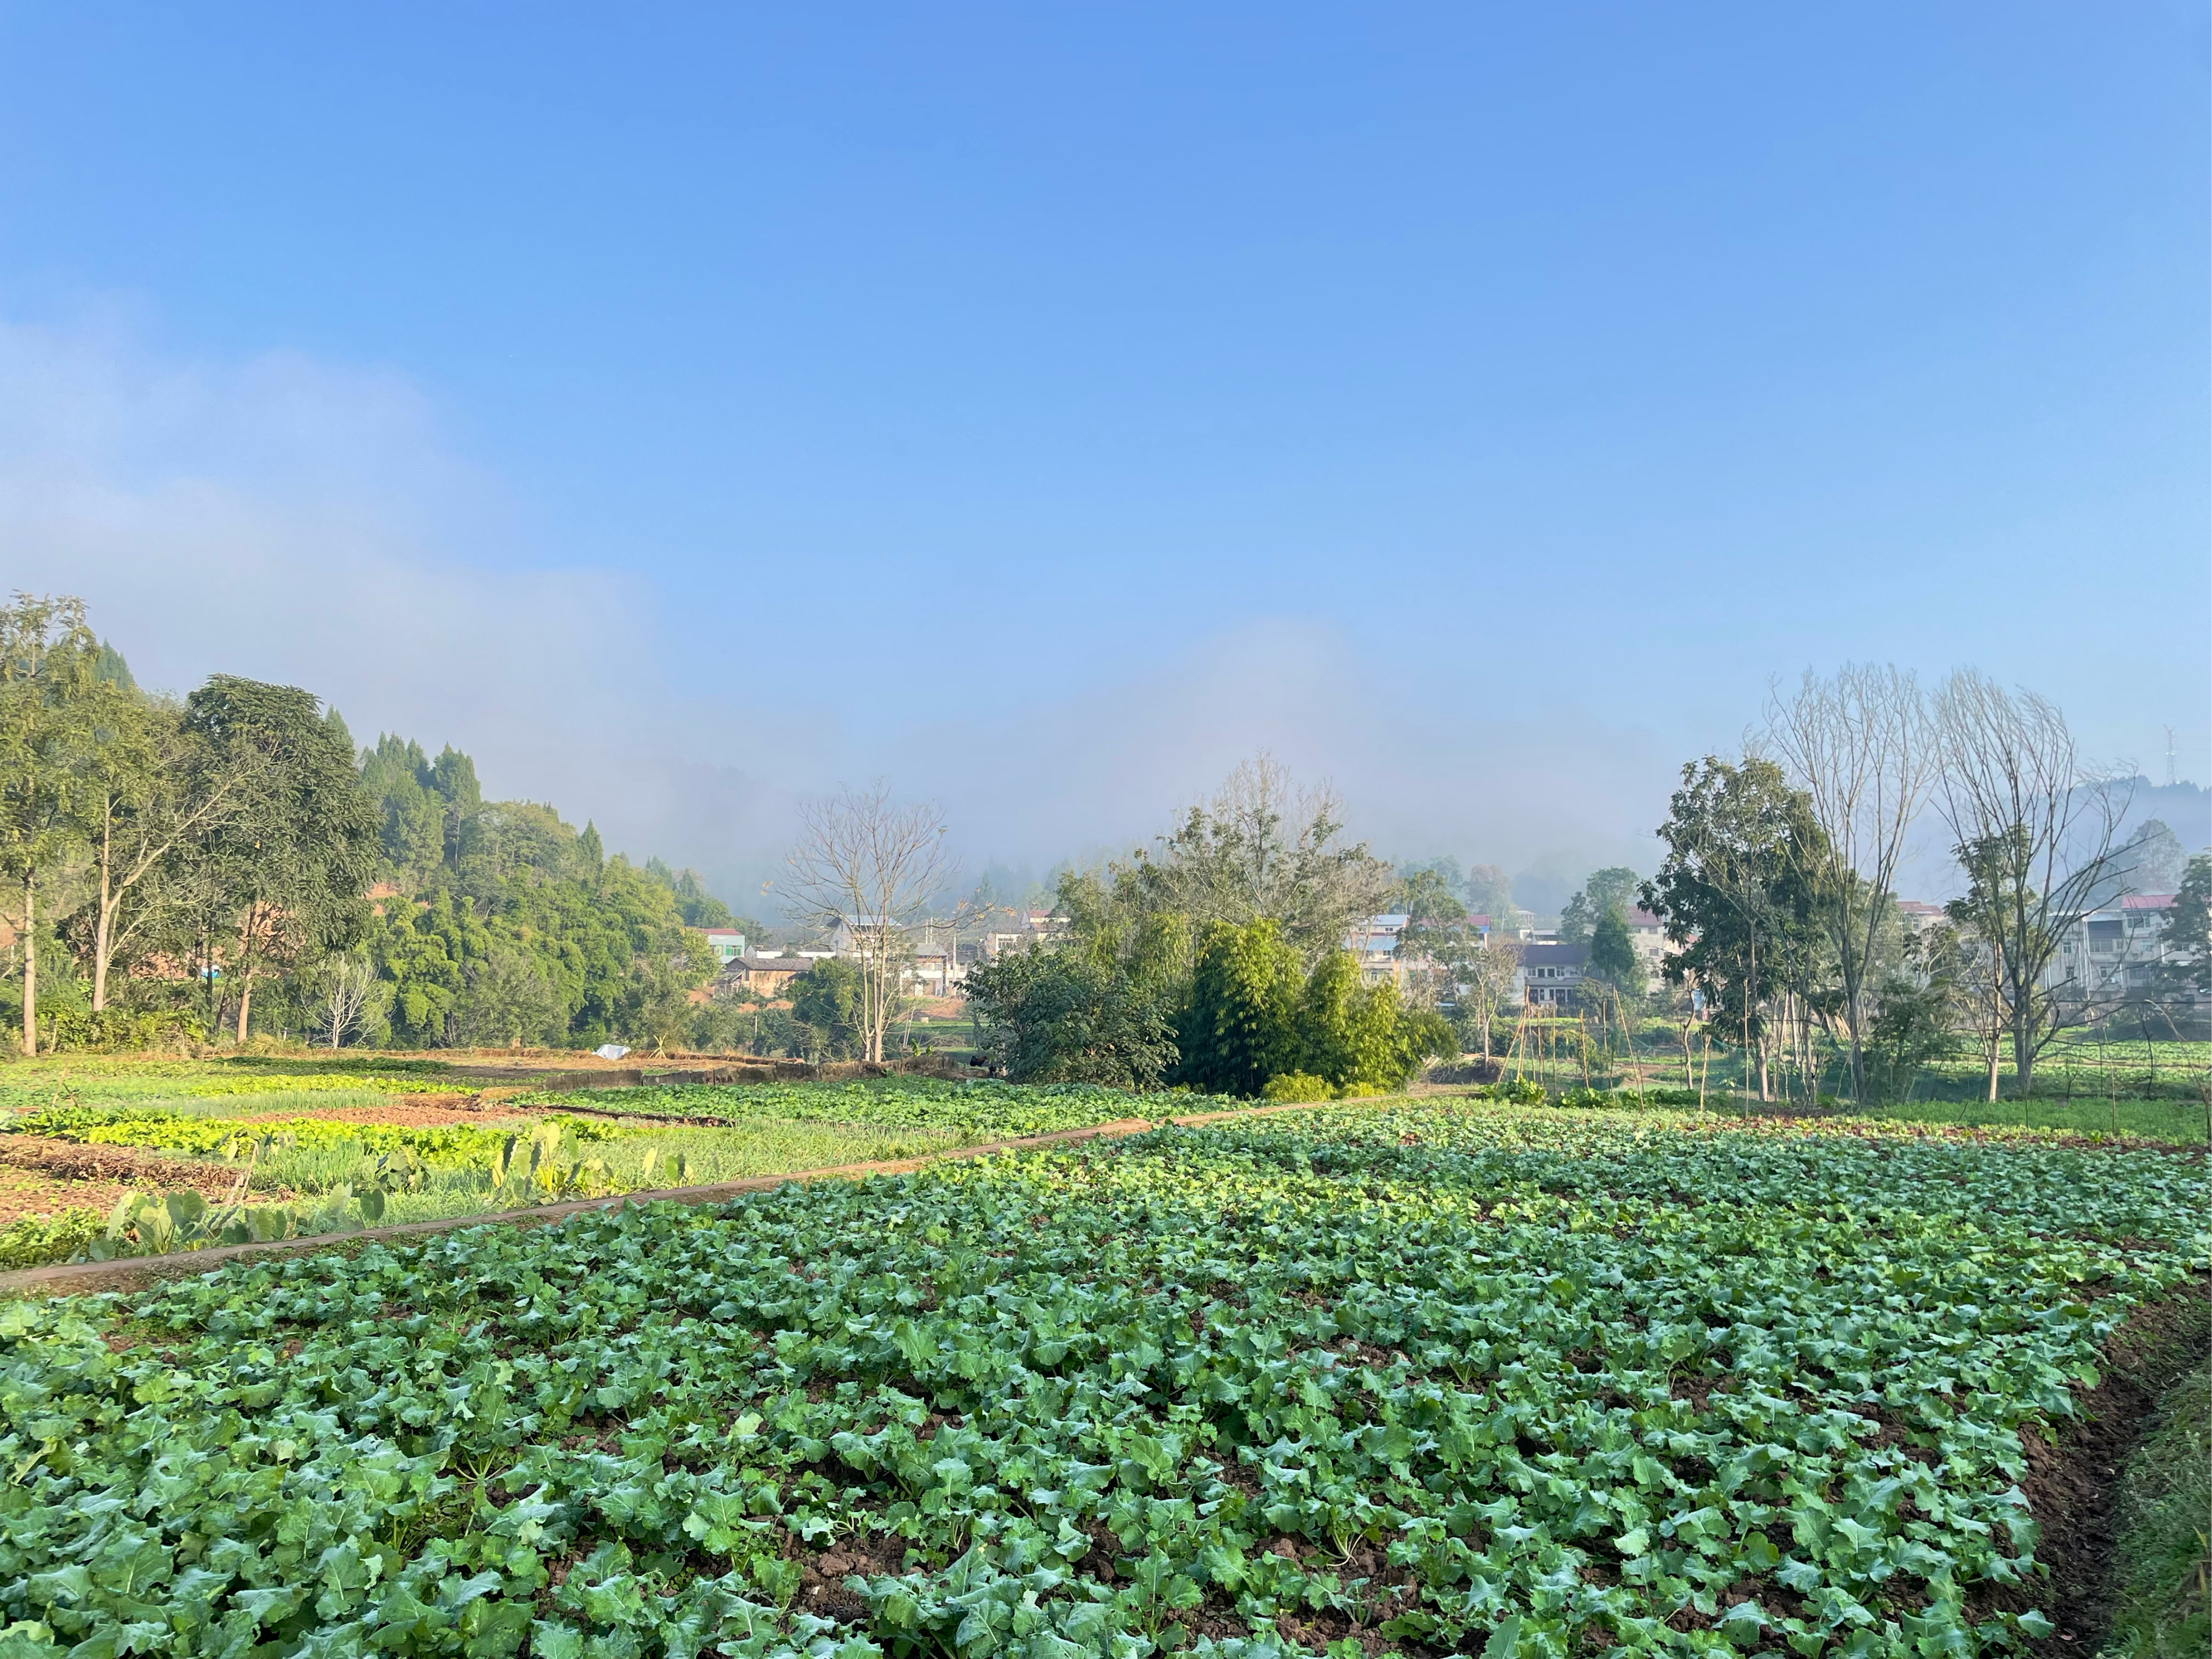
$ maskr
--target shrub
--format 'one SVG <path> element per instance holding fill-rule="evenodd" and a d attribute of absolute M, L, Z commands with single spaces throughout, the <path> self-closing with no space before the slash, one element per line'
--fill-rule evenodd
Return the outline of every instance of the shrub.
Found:
<path fill-rule="evenodd" d="M 1004 1066 L 1008 1080 L 1018 1083 L 1088 1083 L 1146 1091 L 1153 1090 L 1177 1054 L 1158 998 L 1116 966 L 1099 964 L 1071 948 L 1012 952 L 994 963 L 969 970 L 964 992 L 976 1021 L 983 1054 Z"/>
<path fill-rule="evenodd" d="M 1312 1073 L 1294 1072 L 1280 1074 L 1268 1080 L 1261 1092 L 1265 1099 L 1282 1103 L 1315 1103 L 1327 1101 L 1334 1097 L 1335 1092 L 1328 1079 Z"/>
<path fill-rule="evenodd" d="M 51 1218 L 27 1216 L 0 1230 L 0 1271 L 10 1271 L 68 1261 L 82 1251 L 101 1230 L 102 1219 L 94 1210 L 71 1208 Z"/>
<path fill-rule="evenodd" d="M 1250 1097 L 1260 1094 L 1270 1079 L 1297 1069 L 1297 1020 L 1301 988 L 1297 956 L 1273 921 L 1260 920 L 1241 927 L 1217 922 L 1209 927 L 1200 945 L 1188 1008 L 1178 1035 L 1182 1079 L 1206 1092 Z"/>

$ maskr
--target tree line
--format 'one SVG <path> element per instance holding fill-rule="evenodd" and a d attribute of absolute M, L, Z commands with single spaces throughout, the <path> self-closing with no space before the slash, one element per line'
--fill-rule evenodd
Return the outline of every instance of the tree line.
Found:
<path fill-rule="evenodd" d="M 0 614 L 0 861 L 13 970 L 0 996 L 26 1054 L 60 1046 L 143 1047 L 168 1035 L 244 1041 L 257 1031 L 344 1042 L 422 1047 L 659 1042 L 683 1036 L 715 963 L 697 929 L 733 921 L 695 873 L 607 854 L 591 825 L 578 832 L 548 805 L 483 800 L 471 760 L 448 747 L 433 759 L 416 743 L 388 735 L 359 753 L 342 718 L 308 691 L 218 673 L 180 701 L 138 688 L 121 655 L 96 639 L 79 600 L 18 595 Z"/>
<path fill-rule="evenodd" d="M 2171 1016 L 2212 994 L 2212 957 L 2204 939 L 2212 856 L 2191 857 L 2163 924 L 2166 961 L 2144 983 L 2100 984 L 2084 974 L 2072 945 L 2079 922 L 2179 856 L 2170 832 L 2156 823 L 2123 841 L 2134 774 L 2088 763 L 2057 705 L 2029 690 L 2009 690 L 1971 669 L 1952 673 L 1931 691 L 1895 666 L 1856 665 L 1774 691 L 1747 753 L 1686 764 L 1660 835 L 1668 852 L 1639 896 L 1666 924 L 1666 978 L 1702 994 L 1712 1039 L 1740 1048 L 1765 1099 L 1778 1061 L 1804 1076 L 1818 1076 L 1817 1042 L 1842 1054 L 1850 1091 L 1860 1101 L 1896 1097 L 1925 1064 L 1970 1043 L 1985 1065 L 1988 1096 L 1995 1099 L 2003 1059 L 2025 1096 L 2040 1059 L 2065 1030 L 2108 1017 L 2130 999 Z M 1912 833 L 1932 817 L 1950 849 L 1961 891 L 1935 925 L 1906 927 L 1894 890 Z"/>

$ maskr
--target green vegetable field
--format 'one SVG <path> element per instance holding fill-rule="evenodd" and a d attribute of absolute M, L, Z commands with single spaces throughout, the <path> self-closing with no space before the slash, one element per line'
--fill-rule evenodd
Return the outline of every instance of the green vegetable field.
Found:
<path fill-rule="evenodd" d="M 518 1097 L 514 1104 L 553 1109 L 584 1107 L 617 1114 L 677 1116 L 726 1124 L 761 1120 L 832 1122 L 884 1127 L 921 1127 L 959 1131 L 976 1139 L 1014 1138 L 1082 1128 L 1116 1120 L 1152 1119 L 1233 1108 L 1237 1102 L 1183 1092 L 1142 1094 L 1086 1084 L 1016 1085 L 990 1080 L 947 1080 L 919 1075 L 847 1083 L 801 1082 L 731 1085 L 694 1085 L 549 1091 Z"/>
<path fill-rule="evenodd" d="M 1489 1659 L 1662 1652 L 1948 1656 L 2013 1650 L 2045 1632 L 2024 1441 L 2066 1419 L 2120 1322 L 2206 1272 L 2208 1190 L 2202 1158 L 1898 1125 L 1791 1123 L 1446 1104 L 1318 1109 L 868 1180 L 785 1187 L 712 1209 L 628 1206 L 532 1231 L 490 1225 L 356 1253 L 240 1263 L 141 1292 L 0 1306 L 0 1655 L 744 1655 L 754 1659 L 1057 1659 L 1479 1652 Z"/>

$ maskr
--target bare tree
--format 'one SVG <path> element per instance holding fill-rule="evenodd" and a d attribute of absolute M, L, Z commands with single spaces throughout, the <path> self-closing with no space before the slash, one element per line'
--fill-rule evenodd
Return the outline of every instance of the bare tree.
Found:
<path fill-rule="evenodd" d="M 2028 1094 L 2036 1059 L 2061 1029 L 2069 1002 L 2080 1002 L 2089 988 L 2050 978 L 2069 931 L 2101 900 L 2125 888 L 2129 860 L 2115 838 L 2132 798 L 2131 779 L 2084 766 L 2062 712 L 2050 701 L 2024 689 L 2012 694 L 1974 670 L 1953 672 L 1938 690 L 1934 707 L 1942 759 L 1941 806 L 1970 884 L 1960 916 L 1994 950 L 1997 990 L 2009 1028 L 2018 1091 Z"/>
<path fill-rule="evenodd" d="M 1158 854 L 1139 853 L 1138 870 L 1155 906 L 1182 913 L 1195 933 L 1213 920 L 1241 925 L 1261 916 L 1279 921 L 1285 938 L 1309 959 L 1342 945 L 1353 925 L 1382 909 L 1396 878 L 1389 864 L 1371 855 L 1365 843 L 1344 843 L 1346 805 L 1328 782 L 1300 788 L 1286 769 L 1264 751 L 1236 768 L 1210 805 L 1190 807 L 1181 827 L 1160 839 Z"/>
<path fill-rule="evenodd" d="M 844 926 L 861 979 L 860 1027 L 867 1060 L 881 1063 L 885 1036 L 898 1003 L 906 963 L 908 928 L 947 887 L 957 872 L 945 843 L 946 828 L 940 809 L 931 804 L 895 804 L 884 782 L 866 789 L 848 789 L 801 806 L 799 842 L 787 856 L 786 874 L 777 885 L 788 909 L 826 929 Z"/>
<path fill-rule="evenodd" d="M 1769 690 L 1765 739 L 1804 793 L 1822 835 L 1807 844 L 1819 867 L 1805 872 L 1819 894 L 1818 915 L 1835 954 L 1843 1000 L 1838 1011 L 1847 1035 L 1854 1097 L 1866 1099 L 1865 1041 L 1883 918 L 1911 827 L 1938 767 L 1924 696 L 1913 676 L 1892 665 L 1847 665 L 1825 680 L 1807 669 L 1795 694 L 1785 698 L 1778 684 Z"/>
<path fill-rule="evenodd" d="M 1490 1059 L 1496 1013 L 1511 992 L 1522 958 L 1522 947 L 1516 936 L 1494 921 L 1486 941 L 1480 948 L 1466 953 L 1454 966 L 1461 976 L 1458 996 L 1462 1028 L 1472 1024 L 1477 1034 L 1482 1059 Z"/>
<path fill-rule="evenodd" d="M 323 978 L 325 993 L 320 1021 L 332 1050 L 339 1048 L 345 1036 L 359 1029 L 377 988 L 378 977 L 374 967 L 358 954 L 346 953 L 331 957 L 325 965 Z"/>
<path fill-rule="evenodd" d="M 1938 945 L 1950 957 L 1955 1020 L 1971 1037 L 1985 1073 L 1985 1100 L 1996 1101 L 2002 1048 L 2010 1024 L 2006 1000 L 2002 950 L 1972 930 L 1964 902 L 1954 901 L 1950 908 L 1953 921 L 1944 930 L 1949 936 Z M 1967 931 L 1958 931 L 1962 922 Z"/>

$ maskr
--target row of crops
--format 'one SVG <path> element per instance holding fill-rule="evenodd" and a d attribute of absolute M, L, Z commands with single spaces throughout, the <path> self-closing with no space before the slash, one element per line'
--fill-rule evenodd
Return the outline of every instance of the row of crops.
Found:
<path fill-rule="evenodd" d="M 817 1083 L 556 1091 L 486 1103 L 495 1115 L 487 1122 L 431 1125 L 362 1121 L 363 1095 L 343 1096 L 351 1116 L 319 1116 L 316 1093 L 305 1091 L 306 1115 L 272 1116 L 267 1091 L 252 1091 L 245 1109 L 195 1097 L 154 1102 L 71 1098 L 0 1117 L 0 1133 L 225 1162 L 238 1171 L 231 1201 L 210 1203 L 190 1191 L 130 1193 L 102 1218 L 83 1212 L 29 1219 L 0 1231 L 0 1267 L 26 1267 L 87 1255 L 97 1260 L 441 1218 L 546 1202 L 928 1155 L 967 1145 L 1223 1104 L 1184 1094 L 1139 1097 L 1090 1085 L 1029 1089 L 998 1083 L 892 1079 L 866 1084 Z M 537 1115 L 536 1128 L 514 1121 L 518 1111 Z"/>
<path fill-rule="evenodd" d="M 2044 1632 L 2021 1438 L 2067 1416 L 2117 1323 L 2207 1269 L 2202 1161 L 1915 1133 L 1439 1105 L 1321 1110 L 756 1194 L 712 1210 L 626 1206 L 536 1231 L 476 1228 L 412 1247 L 241 1265 L 142 1293 L 0 1309 L 0 1654 L 743 1654 L 757 1659 L 1139 1659 L 1178 1649 L 1231 1659 L 1474 1650 L 1493 1659 L 1652 1651 L 1965 1655 L 2014 1648 Z"/>
<path fill-rule="evenodd" d="M 708 1123 L 732 1124 L 758 1120 L 830 1122 L 956 1130 L 976 1139 L 1016 1138 L 1090 1127 L 1108 1121 L 1159 1118 L 1233 1106 L 1234 1103 L 1180 1091 L 1141 1094 L 1088 1084 L 1018 1085 L 988 1079 L 965 1080 L 895 1076 L 847 1084 L 806 1081 L 730 1085 L 687 1085 L 548 1091 L 516 1097 L 508 1104 L 553 1109 L 581 1107 L 621 1115 L 673 1117 Z"/>

